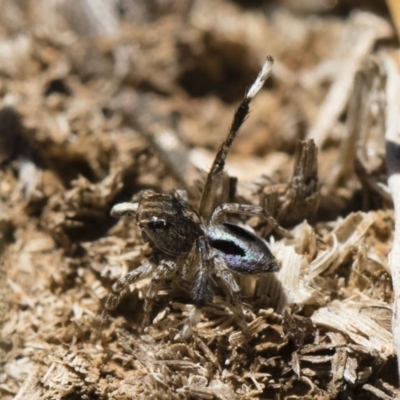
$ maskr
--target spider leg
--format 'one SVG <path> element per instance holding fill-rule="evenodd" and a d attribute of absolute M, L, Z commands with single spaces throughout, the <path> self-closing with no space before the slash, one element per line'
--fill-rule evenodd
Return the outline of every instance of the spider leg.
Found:
<path fill-rule="evenodd" d="M 134 217 L 138 211 L 139 203 L 129 202 L 122 202 L 124 203 L 119 203 L 113 206 L 110 212 L 110 215 L 114 218 L 119 218 L 127 216 L 130 217 Z"/>
<path fill-rule="evenodd" d="M 214 262 L 208 239 L 204 236 L 200 236 L 194 245 L 187 259 L 189 265 L 186 265 L 184 271 L 185 278 L 193 281 L 191 293 L 194 304 L 192 309 L 189 314 L 188 319 L 182 330 L 181 337 L 186 339 L 191 335 L 193 326 L 195 326 L 201 317 L 201 308 L 212 300 L 213 293 L 211 285 L 210 276 L 212 270 L 214 266 Z"/>
<path fill-rule="evenodd" d="M 151 281 L 146 294 L 144 308 L 144 315 L 143 319 L 142 326 L 146 326 L 150 324 L 149 323 L 152 307 L 154 297 L 156 296 L 159 290 L 161 283 L 165 280 L 171 278 L 175 274 L 178 269 L 178 266 L 175 262 L 167 260 L 163 260 L 155 270 L 152 276 Z"/>
<path fill-rule="evenodd" d="M 145 189 L 136 193 L 133 197 L 132 202 L 124 202 L 116 204 L 113 206 L 110 212 L 110 215 L 115 218 L 128 217 L 135 217 L 138 211 L 139 207 L 139 202 L 145 197 L 155 192 L 150 189 Z"/>
<path fill-rule="evenodd" d="M 188 202 L 188 194 L 186 190 L 184 189 L 178 188 L 174 188 L 172 191 L 172 195 L 177 199 L 187 202 Z"/>
<path fill-rule="evenodd" d="M 269 55 L 266 61 L 253 84 L 251 86 L 246 92 L 244 98 L 235 112 L 230 129 L 227 137 L 219 149 L 209 172 L 207 178 L 200 201 L 199 210 L 200 215 L 207 219 L 210 217 L 213 207 L 214 207 L 212 194 L 216 191 L 220 183 L 220 179 L 224 170 L 225 162 L 227 156 L 230 148 L 239 130 L 249 113 L 249 106 L 251 101 L 256 95 L 262 87 L 267 78 L 270 76 L 272 70 L 273 58 Z"/>
<path fill-rule="evenodd" d="M 199 253 L 199 257 L 198 264 L 196 272 L 192 289 L 192 296 L 195 306 L 200 307 L 200 308 L 204 306 L 212 300 L 213 293 L 210 280 L 210 276 L 212 269 L 213 265 L 213 261 L 209 243 L 206 237 L 202 235 L 197 241 L 197 248 Z"/>
<path fill-rule="evenodd" d="M 227 214 L 233 214 L 256 215 L 265 218 L 269 224 L 273 227 L 274 230 L 282 236 L 287 238 L 291 238 L 292 234 L 288 231 L 280 226 L 270 213 L 260 206 L 243 204 L 231 203 L 227 203 L 217 206 L 211 216 L 210 223 L 215 226 L 223 223 L 226 219 Z"/>
<path fill-rule="evenodd" d="M 128 287 L 132 283 L 139 279 L 147 276 L 151 274 L 154 268 L 149 261 L 144 261 L 139 267 L 123 276 L 116 281 L 112 286 L 111 291 L 107 298 L 104 309 L 101 316 L 100 323 L 100 327 L 104 326 L 104 324 L 109 312 L 116 308 L 122 296 L 122 294 Z"/>
<path fill-rule="evenodd" d="M 244 334 L 246 334 L 248 330 L 244 317 L 244 313 L 241 298 L 241 293 L 240 288 L 232 272 L 221 257 L 215 257 L 215 265 L 218 272 L 219 279 L 222 285 L 222 288 L 227 296 L 231 299 L 234 306 L 234 317 Z"/>

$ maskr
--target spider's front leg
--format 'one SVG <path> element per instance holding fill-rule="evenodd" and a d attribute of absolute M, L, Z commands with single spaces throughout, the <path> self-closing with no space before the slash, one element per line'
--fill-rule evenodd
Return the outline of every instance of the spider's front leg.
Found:
<path fill-rule="evenodd" d="M 260 206 L 243 204 L 231 203 L 227 203 L 217 206 L 211 216 L 210 223 L 215 226 L 222 224 L 226 219 L 227 214 L 235 214 L 254 215 L 265 218 L 267 222 L 271 225 L 276 232 L 282 236 L 288 238 L 292 238 L 292 234 L 288 231 L 280 226 L 276 220 L 272 217 L 270 213 Z"/>
<path fill-rule="evenodd" d="M 143 327 L 149 325 L 152 308 L 153 300 L 157 294 L 161 285 L 162 281 L 169 279 L 173 277 L 177 271 L 179 267 L 175 262 L 168 260 L 162 260 L 158 266 L 155 270 L 152 276 L 151 281 L 146 293 L 144 308 L 144 315 L 142 325 Z"/>
<path fill-rule="evenodd" d="M 111 291 L 107 298 L 105 305 L 105 308 L 102 313 L 100 322 L 100 326 L 104 326 L 105 321 L 107 316 L 109 312 L 115 309 L 119 303 L 123 292 L 128 288 L 128 286 L 137 280 L 149 276 L 152 272 L 154 268 L 150 262 L 144 261 L 139 267 L 123 276 L 116 281 L 112 286 Z"/>
<path fill-rule="evenodd" d="M 214 265 L 213 261 L 213 257 L 208 239 L 204 236 L 200 236 L 196 241 L 187 259 L 187 264 L 184 269 L 184 273 L 185 279 L 193 281 L 191 293 L 194 304 L 192 309 L 189 314 L 188 320 L 182 331 L 182 338 L 186 339 L 191 335 L 193 326 L 195 326 L 201 317 L 201 308 L 212 301 L 213 293 L 211 285 L 210 276 Z"/>

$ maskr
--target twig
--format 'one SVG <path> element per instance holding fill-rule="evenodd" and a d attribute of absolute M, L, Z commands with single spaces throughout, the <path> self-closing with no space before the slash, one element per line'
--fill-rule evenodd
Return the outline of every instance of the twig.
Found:
<path fill-rule="evenodd" d="M 343 51 L 343 57 L 344 61 L 335 81 L 332 85 L 320 109 L 319 114 L 313 126 L 309 132 L 306 138 L 313 138 L 318 148 L 322 148 L 331 131 L 347 104 L 353 87 L 353 83 L 356 72 L 358 71 L 363 60 L 371 51 L 376 41 L 382 38 L 391 36 L 392 30 L 385 20 L 368 13 L 360 13 L 355 15 L 347 33 Z"/>

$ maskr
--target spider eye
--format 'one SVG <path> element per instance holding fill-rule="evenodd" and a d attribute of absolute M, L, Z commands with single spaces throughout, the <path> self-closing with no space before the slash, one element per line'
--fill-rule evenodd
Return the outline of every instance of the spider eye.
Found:
<path fill-rule="evenodd" d="M 161 219 L 156 217 L 152 217 L 149 222 L 148 226 L 152 229 L 162 229 L 167 227 L 167 222 L 165 219 Z"/>

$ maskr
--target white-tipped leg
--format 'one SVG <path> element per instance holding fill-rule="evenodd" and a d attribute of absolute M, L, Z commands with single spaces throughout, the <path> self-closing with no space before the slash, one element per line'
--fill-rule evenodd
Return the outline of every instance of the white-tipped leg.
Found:
<path fill-rule="evenodd" d="M 139 203 L 125 202 L 123 203 L 119 203 L 113 206 L 111 210 L 110 215 L 115 218 L 120 218 L 125 216 L 129 216 L 131 217 L 135 215 L 136 215 L 138 209 Z"/>
<path fill-rule="evenodd" d="M 251 86 L 248 90 L 246 96 L 248 98 L 253 98 L 260 90 L 263 86 L 265 82 L 271 74 L 272 70 L 273 60 L 272 56 L 267 56 L 267 59 L 253 84 Z"/>
<path fill-rule="evenodd" d="M 266 61 L 256 79 L 250 87 L 236 111 L 233 118 L 229 133 L 219 149 L 209 172 L 207 178 L 200 201 L 199 212 L 201 216 L 208 220 L 212 212 L 214 205 L 213 198 L 213 194 L 218 188 L 221 183 L 221 179 L 225 164 L 225 161 L 232 144 L 235 139 L 240 128 L 246 119 L 249 113 L 249 106 L 251 101 L 260 90 L 266 80 L 270 75 L 272 70 L 273 60 L 272 56 L 268 56 Z"/>

